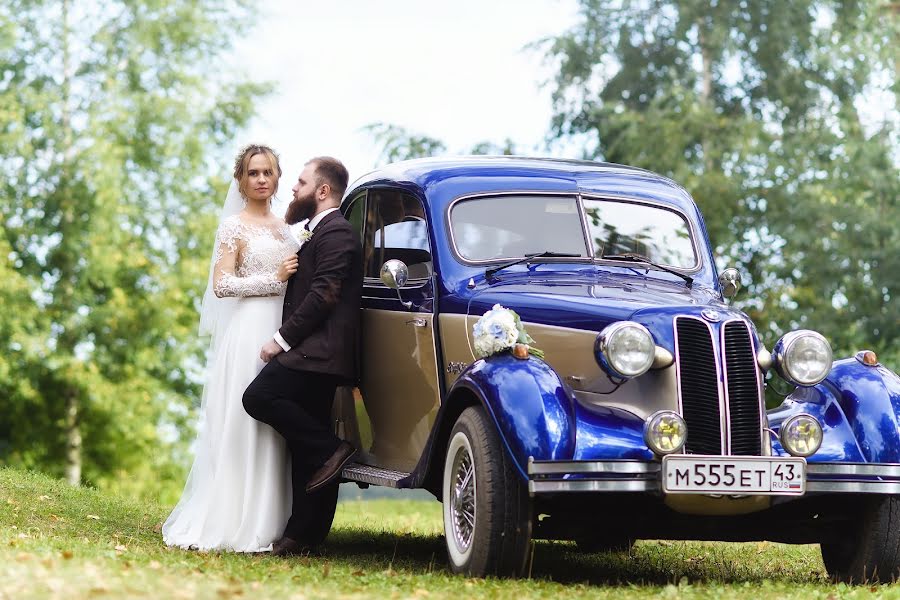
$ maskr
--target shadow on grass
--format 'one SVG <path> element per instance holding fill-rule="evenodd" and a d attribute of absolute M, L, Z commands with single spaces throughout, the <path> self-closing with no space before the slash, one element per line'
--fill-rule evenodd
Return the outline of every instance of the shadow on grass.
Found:
<path fill-rule="evenodd" d="M 683 582 L 685 577 L 690 583 L 760 583 L 764 581 L 776 581 L 795 584 L 828 583 L 816 552 L 809 548 L 774 545 L 738 544 L 646 541 L 638 543 L 631 551 L 588 554 L 579 552 L 574 543 L 537 541 L 534 548 L 530 578 L 561 583 L 577 583 L 596 586 L 661 585 Z M 342 529 L 332 532 L 326 543 L 326 556 L 358 569 L 392 569 L 413 574 L 432 573 L 451 574 L 443 537 Z"/>

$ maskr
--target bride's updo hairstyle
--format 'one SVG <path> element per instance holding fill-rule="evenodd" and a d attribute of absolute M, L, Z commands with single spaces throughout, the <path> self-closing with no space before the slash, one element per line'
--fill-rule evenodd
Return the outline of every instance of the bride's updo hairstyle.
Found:
<path fill-rule="evenodd" d="M 252 157 L 261 154 L 265 156 L 275 177 L 273 189 L 273 195 L 277 193 L 279 180 L 282 175 L 282 171 L 277 154 L 269 146 L 257 144 L 251 144 L 242 149 L 236 158 L 234 166 L 234 177 L 238 182 L 238 188 L 240 193 L 243 198 L 247 199 L 246 188 L 248 181 L 248 165 Z"/>

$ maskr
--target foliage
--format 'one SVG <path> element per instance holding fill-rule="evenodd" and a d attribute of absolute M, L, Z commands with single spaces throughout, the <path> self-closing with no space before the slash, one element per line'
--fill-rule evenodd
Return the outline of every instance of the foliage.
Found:
<path fill-rule="evenodd" d="M 370 134 L 380 149 L 379 163 L 384 164 L 418 158 L 424 158 L 442 155 L 447 153 L 447 146 L 443 141 L 426 135 L 412 132 L 405 128 L 394 124 L 376 122 L 366 126 L 362 129 Z M 501 145 L 488 141 L 483 141 L 475 144 L 466 153 L 476 155 L 512 155 L 516 153 L 515 143 L 507 137 Z"/>
<path fill-rule="evenodd" d="M 196 335 L 196 302 L 204 284 L 214 224 L 213 206 L 224 193 L 221 164 L 211 165 L 210 157 L 232 142 L 234 132 L 251 116 L 254 97 L 268 88 L 241 82 L 240 73 L 230 73 L 221 61 L 250 6 L 245 0 L 149 1 L 11 0 L 0 5 L 0 211 L 3 227 L 0 239 L 0 273 L 6 285 L 0 294 L 5 309 L 0 317 L 0 463 L 31 467 L 99 484 L 115 479 L 135 490 L 157 487 L 160 477 L 181 477 L 170 461 L 178 436 L 171 433 L 186 429 L 187 407 L 199 403 L 196 372 L 204 350 Z"/>
<path fill-rule="evenodd" d="M 0 467 L 0 597 L 28 598 L 149 597 L 207 598 L 379 597 L 478 598 L 706 598 L 710 597 L 753 598 L 900 597 L 898 585 L 860 586 L 832 585 L 827 581 L 817 546 L 791 546 L 762 542 L 745 544 L 642 541 L 629 553 L 579 555 L 571 543 L 536 543 L 531 578 L 521 580 L 469 579 L 449 573 L 441 530 L 440 504 L 435 501 L 387 500 L 339 503 L 333 531 L 326 542 L 326 554 L 289 559 L 227 553 L 202 553 L 166 549 L 157 530 L 168 511 L 154 503 L 139 502 L 85 488 L 76 489 L 43 476 Z"/>
<path fill-rule="evenodd" d="M 755 318 L 769 347 L 783 331 L 800 326 L 820 329 L 831 341 L 838 356 L 871 346 L 894 368 L 900 367 L 900 215 L 900 182 L 897 99 L 900 95 L 900 21 L 885 1 L 789 0 L 756 0 L 738 3 L 703 0 L 579 0 L 581 19 L 571 31 L 542 43 L 556 69 L 552 139 L 581 144 L 584 158 L 631 164 L 666 174 L 685 186 L 703 208 L 709 233 L 725 262 L 735 263 L 749 277 L 748 288 L 739 298 L 739 304 Z"/>

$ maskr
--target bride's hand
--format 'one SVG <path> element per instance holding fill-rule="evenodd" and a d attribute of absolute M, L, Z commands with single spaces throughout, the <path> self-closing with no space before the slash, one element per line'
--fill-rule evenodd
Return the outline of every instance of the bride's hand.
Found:
<path fill-rule="evenodd" d="M 291 255 L 285 259 L 279 267 L 276 273 L 276 276 L 278 280 L 283 282 L 288 280 L 298 269 L 298 255 Z"/>

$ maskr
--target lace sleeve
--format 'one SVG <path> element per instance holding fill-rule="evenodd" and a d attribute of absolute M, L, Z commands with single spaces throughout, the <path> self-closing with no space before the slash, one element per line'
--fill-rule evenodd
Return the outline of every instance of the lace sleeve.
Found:
<path fill-rule="evenodd" d="M 236 269 L 238 256 L 247 239 L 245 232 L 237 218 L 230 218 L 222 222 L 217 233 L 214 275 L 214 293 L 218 298 L 231 297 L 245 297 L 278 295 L 284 292 L 287 284 L 277 279 L 275 272 L 257 274 L 245 276 L 237 276 Z"/>

